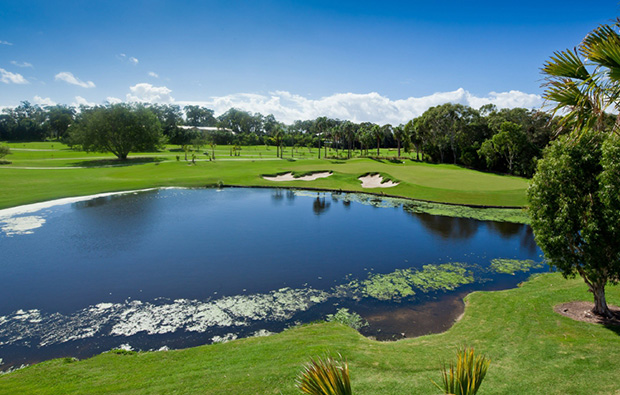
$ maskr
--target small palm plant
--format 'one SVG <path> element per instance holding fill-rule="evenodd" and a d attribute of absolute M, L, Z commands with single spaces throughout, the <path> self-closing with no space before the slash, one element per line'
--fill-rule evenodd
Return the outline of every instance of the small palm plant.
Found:
<path fill-rule="evenodd" d="M 456 366 L 451 362 L 449 368 L 444 365 L 442 372 L 442 387 L 434 382 L 435 386 L 447 394 L 460 395 L 472 395 L 476 394 L 487 372 L 491 360 L 484 356 L 475 356 L 473 347 L 471 348 L 465 347 L 457 351 L 457 359 Z"/>
<path fill-rule="evenodd" d="M 349 374 L 348 365 L 346 361 L 340 362 L 330 357 L 320 358 L 312 359 L 304 368 L 300 374 L 297 381 L 297 386 L 303 393 L 311 395 L 352 395 Z"/>

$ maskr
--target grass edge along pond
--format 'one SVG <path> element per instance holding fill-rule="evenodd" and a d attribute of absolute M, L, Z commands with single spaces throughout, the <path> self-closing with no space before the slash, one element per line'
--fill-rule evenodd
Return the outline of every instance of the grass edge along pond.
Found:
<path fill-rule="evenodd" d="M 109 155 L 97 156 L 60 147 L 56 144 L 40 145 L 21 144 L 23 150 L 15 150 L 8 157 L 13 164 L 0 166 L 0 176 L 4 182 L 0 185 L 0 209 L 25 204 L 72 196 L 81 196 L 99 193 L 158 187 L 199 187 L 219 185 L 263 187 L 290 187 L 309 189 L 372 193 L 453 205 L 504 207 L 520 208 L 526 205 L 525 192 L 528 181 L 522 178 L 480 172 L 453 165 L 435 165 L 404 159 L 397 162 L 364 158 L 347 160 L 303 159 L 298 160 L 251 157 L 239 159 L 226 157 L 222 154 L 216 161 L 198 161 L 194 163 L 174 160 L 176 152 L 144 153 L 130 158 L 151 157 L 159 160 L 138 162 L 121 162 L 117 165 L 109 165 Z M 319 171 L 333 171 L 331 176 L 312 181 L 299 181 L 277 182 L 262 179 L 263 175 L 287 173 L 306 174 Z M 378 173 L 389 179 L 399 182 L 398 186 L 390 188 L 364 189 L 357 177 L 368 173 Z M 104 165 L 85 167 L 81 166 L 87 158 L 89 163 L 103 161 Z"/>
<path fill-rule="evenodd" d="M 451 360 L 457 348 L 467 344 L 491 358 L 491 366 L 479 393 L 534 394 L 582 394 L 586 388 L 588 393 L 615 394 L 620 387 L 616 377 L 620 357 L 616 351 L 620 345 L 620 328 L 574 321 L 553 312 L 553 305 L 572 300 L 590 300 L 586 287 L 580 279 L 565 280 L 558 272 L 536 276 L 514 289 L 490 292 L 475 292 L 465 297 L 466 309 L 463 318 L 446 332 L 393 342 L 379 342 L 367 339 L 349 327 L 335 323 L 316 323 L 293 328 L 272 336 L 241 339 L 225 343 L 171 351 L 106 353 L 81 361 L 76 361 L 69 358 L 52 360 L 0 376 L 0 393 L 130 393 L 134 394 L 151 393 L 269 393 L 298 394 L 295 384 L 296 377 L 311 356 L 342 354 L 349 362 L 354 393 L 365 394 L 430 394 L 438 392 L 430 380 L 439 380 L 439 371 L 444 362 Z M 620 286 L 608 287 L 608 299 L 611 304 L 620 305 Z"/>

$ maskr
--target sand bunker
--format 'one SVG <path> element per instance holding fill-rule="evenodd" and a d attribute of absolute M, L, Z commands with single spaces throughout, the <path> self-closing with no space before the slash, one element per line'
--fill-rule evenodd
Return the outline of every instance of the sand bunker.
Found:
<path fill-rule="evenodd" d="M 378 174 L 368 175 L 358 178 L 362 183 L 362 188 L 378 188 L 393 187 L 399 185 L 399 183 L 391 182 L 393 181 L 388 181 L 384 182 L 382 176 Z"/>
<path fill-rule="evenodd" d="M 307 175 L 300 177 L 294 177 L 291 171 L 289 173 L 278 175 L 274 177 L 272 176 L 262 176 L 266 180 L 279 182 L 286 181 L 312 181 L 320 178 L 324 178 L 328 177 L 333 173 L 329 172 L 320 172 Z"/>

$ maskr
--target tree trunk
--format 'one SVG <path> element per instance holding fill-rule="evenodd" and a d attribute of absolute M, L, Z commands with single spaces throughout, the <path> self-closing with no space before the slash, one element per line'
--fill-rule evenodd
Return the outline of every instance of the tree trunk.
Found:
<path fill-rule="evenodd" d="M 377 157 L 381 156 L 380 155 L 380 140 L 378 137 L 377 142 Z"/>
<path fill-rule="evenodd" d="M 401 151 L 400 140 L 397 140 L 398 152 L 398 158 L 402 157 L 401 156 Z"/>
<path fill-rule="evenodd" d="M 595 305 L 592 312 L 597 315 L 609 318 L 612 318 L 613 316 L 607 305 L 605 295 L 605 282 L 601 281 L 597 282 L 589 283 L 589 291 L 593 293 L 594 297 L 594 301 Z"/>
<path fill-rule="evenodd" d="M 321 138 L 319 134 L 318 147 L 318 159 L 322 158 L 321 157 Z"/>

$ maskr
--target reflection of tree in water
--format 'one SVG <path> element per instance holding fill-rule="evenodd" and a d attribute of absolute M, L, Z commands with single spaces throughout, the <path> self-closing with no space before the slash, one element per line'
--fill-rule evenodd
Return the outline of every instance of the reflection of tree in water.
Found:
<path fill-rule="evenodd" d="M 426 229 L 447 239 L 467 239 L 472 237 L 477 233 L 479 222 L 471 219 L 426 214 L 424 213 L 413 213 L 407 210 L 403 210 L 406 212 L 420 220 L 420 222 Z"/>
<path fill-rule="evenodd" d="M 286 196 L 287 200 L 292 201 L 295 199 L 296 195 L 295 196 L 295 191 L 291 189 L 287 189 L 286 194 Z"/>
<path fill-rule="evenodd" d="M 329 208 L 331 203 L 326 201 L 325 197 L 321 197 L 318 193 L 316 198 L 313 202 L 313 211 L 315 215 L 320 215 L 326 212 Z"/>
<path fill-rule="evenodd" d="M 490 231 L 493 233 L 497 234 L 503 239 L 509 239 L 518 234 L 521 233 L 525 225 L 513 223 L 505 222 L 501 222 L 489 221 L 485 223 L 487 223 Z"/>
<path fill-rule="evenodd" d="M 522 232 L 521 246 L 525 249 L 530 253 L 535 253 L 538 247 L 535 241 L 534 235 L 533 231 L 531 227 L 526 225 L 522 225 L 524 226 L 523 234 Z"/>
<path fill-rule="evenodd" d="M 275 189 L 272 194 L 271 197 L 273 202 L 277 202 L 278 203 L 282 201 L 284 197 L 284 194 L 282 189 Z"/>

